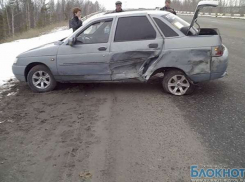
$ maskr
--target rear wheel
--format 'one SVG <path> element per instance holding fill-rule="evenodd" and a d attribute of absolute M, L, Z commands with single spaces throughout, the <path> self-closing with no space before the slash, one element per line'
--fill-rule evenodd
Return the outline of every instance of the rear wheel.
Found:
<path fill-rule="evenodd" d="M 36 65 L 38 66 L 34 66 L 29 72 L 27 76 L 27 80 L 28 84 L 33 91 L 36 92 L 46 92 L 50 91 L 54 89 L 57 83 L 53 76 L 51 72 L 46 66 L 42 65 Z"/>
<path fill-rule="evenodd" d="M 176 70 L 171 70 L 167 72 L 166 72 L 162 82 L 162 85 L 165 91 L 174 95 L 181 96 L 181 95 L 190 94 L 192 93 L 194 89 L 194 85 L 189 81 L 187 77 L 182 71 Z"/>

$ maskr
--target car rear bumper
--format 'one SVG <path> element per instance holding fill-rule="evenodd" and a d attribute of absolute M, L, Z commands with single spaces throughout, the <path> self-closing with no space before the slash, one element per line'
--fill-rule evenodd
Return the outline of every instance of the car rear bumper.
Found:
<path fill-rule="evenodd" d="M 26 66 L 19 66 L 15 64 L 13 64 L 12 69 L 13 73 L 18 80 L 21 81 L 26 81 L 24 71 L 25 73 L 25 70 Z"/>
<path fill-rule="evenodd" d="M 224 51 L 222 56 L 218 57 L 212 57 L 211 66 L 211 71 L 210 80 L 212 80 L 224 77 L 225 76 L 227 72 L 226 72 L 228 65 L 228 50 L 224 45 Z"/>
<path fill-rule="evenodd" d="M 224 77 L 227 73 L 228 61 L 228 51 L 226 47 L 224 45 L 224 51 L 222 56 L 218 57 L 212 57 L 212 59 L 210 65 L 210 73 L 205 73 L 190 75 L 188 75 L 191 80 L 192 81 L 196 83 L 206 81 L 217 79 Z"/>

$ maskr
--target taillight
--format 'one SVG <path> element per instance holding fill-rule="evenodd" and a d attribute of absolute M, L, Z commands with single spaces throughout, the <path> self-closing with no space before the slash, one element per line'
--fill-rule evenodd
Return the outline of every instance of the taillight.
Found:
<path fill-rule="evenodd" d="M 222 45 L 218 46 L 212 47 L 212 56 L 214 57 L 218 57 L 223 55 L 224 47 L 225 46 Z"/>

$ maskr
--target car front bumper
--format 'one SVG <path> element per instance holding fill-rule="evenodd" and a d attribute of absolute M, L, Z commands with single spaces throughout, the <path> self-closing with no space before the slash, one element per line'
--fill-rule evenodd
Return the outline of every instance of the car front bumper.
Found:
<path fill-rule="evenodd" d="M 14 74 L 16 78 L 20 81 L 26 81 L 25 74 L 25 70 L 26 66 L 21 66 L 14 64 L 12 66 L 13 75 Z"/>

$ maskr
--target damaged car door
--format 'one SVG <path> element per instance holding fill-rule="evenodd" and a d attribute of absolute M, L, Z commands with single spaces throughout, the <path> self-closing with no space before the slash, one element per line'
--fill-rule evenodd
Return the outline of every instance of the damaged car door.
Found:
<path fill-rule="evenodd" d="M 118 16 L 116 28 L 114 35 L 114 38 L 111 44 L 111 52 L 110 67 L 112 74 L 112 80 L 136 79 L 143 81 L 145 80 L 142 75 L 147 69 L 148 65 L 158 57 L 163 48 L 163 39 L 157 30 L 149 16 L 144 14 L 145 15 L 123 16 Z"/>
<path fill-rule="evenodd" d="M 88 81 L 107 80 L 111 80 L 111 72 L 109 66 L 109 56 L 110 36 L 113 19 L 111 18 L 109 19 L 99 20 L 91 23 L 80 31 L 78 31 L 70 45 L 62 45 L 59 50 L 57 56 L 57 63 L 58 71 L 64 81 L 68 81 L 72 82 L 77 81 Z"/>

